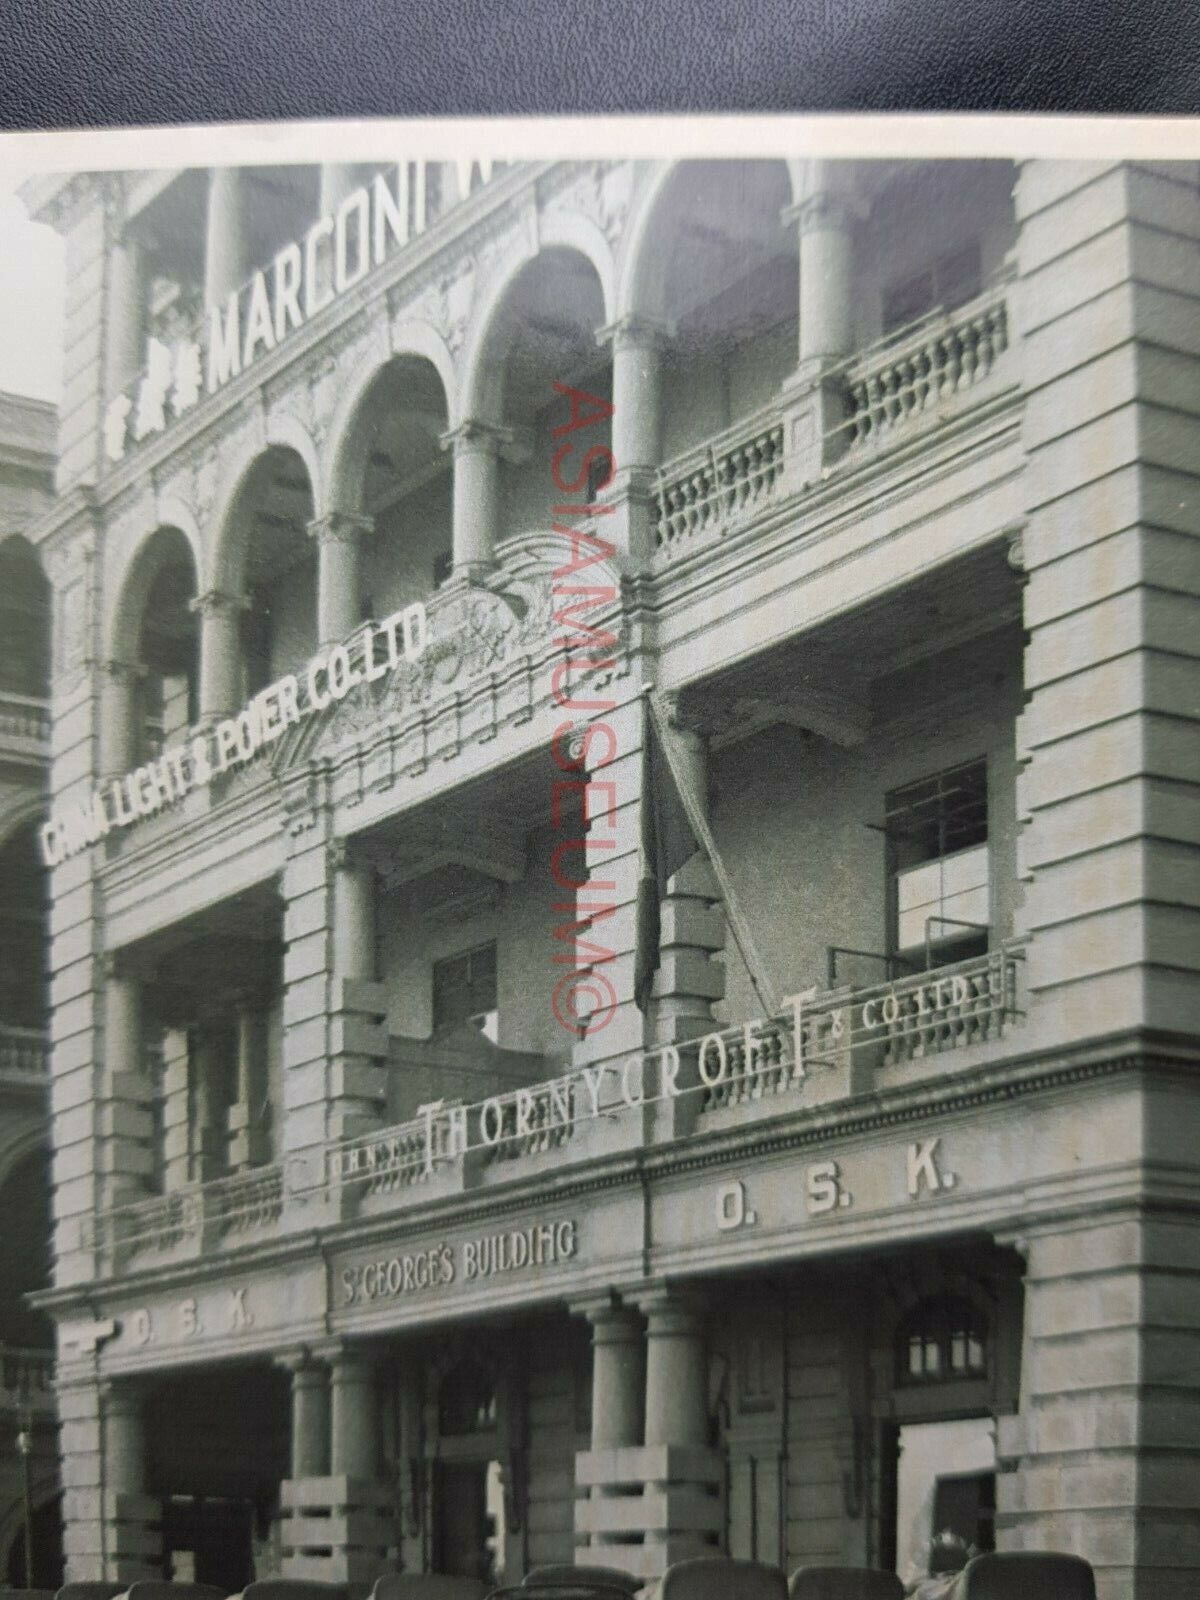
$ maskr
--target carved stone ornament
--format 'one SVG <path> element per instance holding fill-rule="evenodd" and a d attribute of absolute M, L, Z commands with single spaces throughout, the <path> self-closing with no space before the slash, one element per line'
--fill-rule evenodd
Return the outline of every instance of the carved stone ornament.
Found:
<path fill-rule="evenodd" d="M 368 739 L 385 724 L 398 722 L 418 711 L 430 715 L 460 694 L 515 667 L 522 658 L 538 671 L 549 671 L 549 664 L 565 647 L 565 640 L 556 639 L 554 571 L 564 563 L 564 540 L 546 533 L 510 542 L 503 566 L 484 583 L 453 581 L 427 602 L 429 641 L 422 655 L 374 682 L 356 684 L 342 700 L 312 719 L 296 741 L 280 742 L 279 770 L 296 761 L 325 754 Z M 590 671 L 577 646 L 571 683 L 599 685 L 622 669 L 627 651 L 627 628 L 623 613 L 616 618 L 610 613 L 605 624 L 616 638 L 616 649 L 605 643 L 596 648 L 596 667 Z M 610 582 L 622 593 L 618 575 L 596 571 L 595 584 Z M 605 621 L 598 612 L 586 619 L 598 627 Z"/>

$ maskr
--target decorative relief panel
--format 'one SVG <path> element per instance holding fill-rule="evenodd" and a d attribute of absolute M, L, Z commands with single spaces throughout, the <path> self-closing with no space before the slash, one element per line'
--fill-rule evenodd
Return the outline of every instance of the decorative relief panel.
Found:
<path fill-rule="evenodd" d="M 384 727 L 420 718 L 423 729 L 440 739 L 440 725 L 448 715 L 455 724 L 454 748 L 467 739 L 493 736 L 500 721 L 528 719 L 535 701 L 549 698 L 549 667 L 569 648 L 566 637 L 556 637 L 554 571 L 563 561 L 564 542 L 547 534 L 516 541 L 490 584 L 450 585 L 428 603 L 429 642 L 422 655 L 374 683 L 361 683 L 281 744 L 276 770 L 369 741 Z M 628 670 L 628 631 L 623 609 L 615 617 L 610 607 L 607 616 L 598 610 L 586 619 L 601 633 L 589 648 L 580 637 L 574 647 L 570 684 L 594 686 Z M 608 582 L 624 604 L 620 576 L 598 571 L 594 579 L 600 588 Z M 516 699 L 511 689 L 518 679 L 522 690 Z"/>

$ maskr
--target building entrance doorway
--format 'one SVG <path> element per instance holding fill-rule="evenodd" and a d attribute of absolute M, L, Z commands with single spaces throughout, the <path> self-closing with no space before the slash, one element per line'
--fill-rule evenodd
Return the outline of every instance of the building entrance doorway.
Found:
<path fill-rule="evenodd" d="M 898 1428 L 896 1484 L 897 1571 L 907 1583 L 927 1574 L 930 1546 L 935 1539 L 949 1536 L 980 1552 L 994 1548 L 995 1498 L 995 1422 L 990 1416 L 954 1420 L 919 1422 Z"/>
<path fill-rule="evenodd" d="M 196 1496 L 173 1496 L 163 1504 L 164 1573 L 169 1579 L 213 1584 L 231 1594 L 239 1592 L 253 1576 L 252 1546 L 255 1524 L 255 1507 L 249 1500 Z"/>
<path fill-rule="evenodd" d="M 436 1477 L 437 1504 L 435 1570 L 450 1575 L 475 1577 L 492 1584 L 502 1583 L 505 1566 L 505 1517 L 499 1461 L 482 1462 L 438 1462 Z"/>

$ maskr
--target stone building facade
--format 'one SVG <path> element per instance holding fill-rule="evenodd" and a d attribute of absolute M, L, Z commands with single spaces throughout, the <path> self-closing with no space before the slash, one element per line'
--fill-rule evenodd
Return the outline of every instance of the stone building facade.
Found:
<path fill-rule="evenodd" d="M 33 1578 L 40 1585 L 57 1582 L 62 1568 L 52 1382 L 54 1330 L 49 1318 L 26 1305 L 24 1294 L 45 1288 L 49 1280 L 49 1091 L 47 959 L 48 884 L 36 837 L 47 801 L 50 736 L 49 704 L 50 588 L 31 532 L 52 504 L 55 418 L 49 404 L 0 392 L 0 1219 L 0 1557 L 0 1585 L 26 1582 L 26 1476 L 22 1452 L 27 1443 Z"/>
<path fill-rule="evenodd" d="M 985 1546 L 1075 1549 L 1095 1564 L 1103 1600 L 1183 1597 L 1200 1576 L 1200 1266 L 1197 1023 L 1198 189 L 1192 165 L 787 160 L 257 167 L 35 179 L 25 199 L 65 236 L 69 293 L 56 503 L 36 533 L 54 591 L 51 1013 L 57 1386 L 70 1575 L 193 1574 L 237 1589 L 254 1571 L 365 1580 L 390 1567 L 506 1575 L 578 1556 L 652 1573 L 694 1551 L 909 1567 L 942 1526 Z M 648 997 L 646 890 L 652 870 L 659 938 Z M 692 838 L 671 861 L 668 839 L 681 788 Z"/>

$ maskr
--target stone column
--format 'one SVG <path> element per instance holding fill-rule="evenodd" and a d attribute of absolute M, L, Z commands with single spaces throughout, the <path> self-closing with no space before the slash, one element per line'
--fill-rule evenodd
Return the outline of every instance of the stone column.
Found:
<path fill-rule="evenodd" d="M 164 1032 L 162 1046 L 163 1065 L 162 1086 L 163 1099 L 162 1120 L 162 1178 L 164 1191 L 170 1192 L 185 1188 L 191 1180 L 191 1086 L 190 1039 L 186 1029 L 176 1028 Z"/>
<path fill-rule="evenodd" d="M 377 1475 L 378 1451 L 375 1401 L 371 1366 L 363 1355 L 345 1348 L 331 1356 L 331 1475 L 372 1482 Z"/>
<path fill-rule="evenodd" d="M 722 957 L 725 940 L 725 915 L 721 892 L 708 857 L 700 849 L 669 877 L 661 908 L 660 959 L 654 982 L 654 1041 L 657 1046 L 681 1046 L 719 1027 L 713 1008 L 725 993 L 725 969 Z M 664 697 L 673 751 L 684 770 L 689 787 L 707 818 L 709 789 L 707 740 L 693 720 L 689 722 L 678 695 Z M 671 1139 L 693 1131 L 702 1098 L 698 1091 L 665 1100 L 655 1108 L 655 1126 L 659 1136 Z M 684 1055 L 676 1082 L 685 1090 L 699 1084 L 694 1050 Z"/>
<path fill-rule="evenodd" d="M 146 1457 L 142 1395 L 130 1382 L 115 1382 L 102 1387 L 102 1466 L 103 1500 L 106 1529 L 104 1565 L 107 1577 L 127 1581 L 160 1575 L 161 1534 L 149 1526 L 160 1518 L 160 1504 L 146 1494 Z"/>
<path fill-rule="evenodd" d="M 704 1327 L 700 1305 L 686 1297 L 667 1290 L 654 1291 L 639 1302 L 647 1318 L 646 1354 L 645 1445 L 681 1445 L 707 1447 L 708 1439 L 707 1376 Z"/>
<path fill-rule="evenodd" d="M 380 1126 L 386 1102 L 386 994 L 377 979 L 374 869 L 343 839 L 330 846 L 329 857 L 332 879 L 332 907 L 330 1029 L 329 1047 L 331 1076 L 328 1107 L 329 1136 L 337 1140 Z"/>
<path fill-rule="evenodd" d="M 369 1363 L 360 1355 L 340 1347 L 330 1352 L 329 1383 L 324 1365 L 315 1363 L 308 1352 L 285 1359 L 292 1376 L 293 1424 L 291 1479 L 283 1484 L 281 1495 L 283 1564 L 285 1576 L 341 1583 L 369 1583 L 384 1570 L 393 1540 L 390 1489 L 376 1480 L 377 1462 L 376 1416 Z"/>
<path fill-rule="evenodd" d="M 709 1448 L 708 1380 L 703 1307 L 687 1293 L 659 1285 L 638 1296 L 638 1304 L 647 1317 L 644 1446 L 638 1457 L 644 1462 L 644 1544 L 642 1571 L 651 1576 L 680 1560 L 716 1552 L 724 1521 L 719 1492 L 725 1475 L 722 1453 Z"/>
<path fill-rule="evenodd" d="M 598 332 L 597 341 L 611 344 L 613 412 L 610 433 L 615 466 L 612 481 L 599 492 L 599 501 L 613 509 L 605 512 L 600 532 L 609 542 L 639 558 L 649 557 L 654 548 L 654 474 L 661 461 L 662 356 L 669 340 L 669 329 L 654 320 L 631 314 Z M 588 433 L 580 435 L 581 452 L 598 440 Z"/>
<path fill-rule="evenodd" d="M 109 955 L 104 963 L 104 1064 L 100 1082 L 97 1155 L 100 1182 L 98 1200 L 101 1210 L 120 1205 L 144 1194 L 153 1169 L 151 1099 L 152 1089 L 142 1060 L 141 985 Z"/>
<path fill-rule="evenodd" d="M 794 489 L 819 480 L 822 468 L 844 451 L 846 439 L 833 432 L 845 415 L 844 384 L 834 370 L 851 353 L 853 334 L 852 252 L 855 206 L 837 162 L 813 162 L 808 191 L 798 204 L 784 213 L 784 224 L 795 224 L 799 231 L 799 321 L 797 370 L 785 386 L 785 481 Z"/>
<path fill-rule="evenodd" d="M 334 973 L 337 977 L 375 981 L 376 973 L 375 885 L 373 868 L 346 840 L 339 840 L 331 847 L 331 863 L 333 870 L 333 948 Z"/>
<path fill-rule="evenodd" d="M 228 716 L 238 709 L 241 698 L 241 659 L 240 618 L 248 603 L 244 597 L 217 590 L 210 590 L 192 599 L 189 607 L 200 616 L 200 668 L 199 713 L 202 722 L 211 723 Z"/>
<path fill-rule="evenodd" d="M 104 376 L 105 394 L 109 398 L 123 391 L 144 366 L 146 355 L 146 290 L 143 257 L 140 245 L 123 232 L 121 238 L 110 251 L 107 260 L 107 278 Z"/>
<path fill-rule="evenodd" d="M 266 1131 L 258 1120 L 266 1093 L 266 1016 L 260 995 L 252 995 L 239 1000 L 236 1013 L 237 1041 L 237 1083 L 236 1098 L 228 1113 L 228 1166 L 233 1170 L 261 1164 L 268 1159 L 269 1149 Z"/>
<path fill-rule="evenodd" d="M 293 1481 L 328 1476 L 330 1460 L 330 1397 L 328 1368 L 306 1351 L 281 1358 L 291 1380 L 291 1442 L 290 1473 Z"/>
<path fill-rule="evenodd" d="M 318 546 L 318 590 L 317 594 L 318 648 L 325 649 L 344 641 L 362 621 L 359 570 L 360 542 L 373 528 L 372 518 L 344 512 L 334 511 L 308 524 L 308 532 Z"/>
<path fill-rule="evenodd" d="M 201 1025 L 195 1032 L 192 1053 L 192 1158 L 191 1175 L 194 1181 L 205 1182 L 224 1174 L 226 1163 L 225 1106 L 219 1091 L 227 1066 L 221 1055 L 219 1036 L 211 1028 Z"/>
<path fill-rule="evenodd" d="M 238 168 L 218 168 L 210 173 L 206 224 L 204 294 L 205 306 L 223 306 L 229 295 L 240 287 L 247 274 L 243 220 L 243 176 Z"/>
<path fill-rule="evenodd" d="M 453 450 L 454 463 L 452 548 L 455 572 L 470 574 L 483 571 L 493 565 L 499 518 L 499 454 L 501 447 L 510 438 L 507 430 L 477 420 L 466 420 L 442 435 L 442 446 Z"/>
<path fill-rule="evenodd" d="M 798 358 L 801 369 L 811 364 L 828 364 L 842 359 L 851 353 L 852 325 L 852 235 L 855 215 L 831 163 L 818 161 L 811 191 L 787 216 L 798 224 L 800 268 Z"/>
<path fill-rule="evenodd" d="M 100 693 L 100 765 L 102 777 L 118 778 L 135 765 L 140 739 L 137 724 L 138 700 L 138 685 L 142 669 L 135 663 L 111 659 L 101 665 L 102 675 Z"/>
<path fill-rule="evenodd" d="M 670 336 L 665 325 L 652 319 L 629 315 L 601 330 L 596 336 L 599 343 L 611 342 L 613 411 L 611 425 L 613 450 L 618 470 L 657 467 L 661 460 L 661 425 L 662 355 Z"/>
<path fill-rule="evenodd" d="M 606 1298 L 600 1305 L 586 1307 L 586 1311 L 592 1330 L 593 1372 L 591 1419 L 593 1450 L 636 1447 L 642 1440 L 645 1375 L 645 1350 L 641 1319 L 632 1308 L 617 1304 Z"/>

